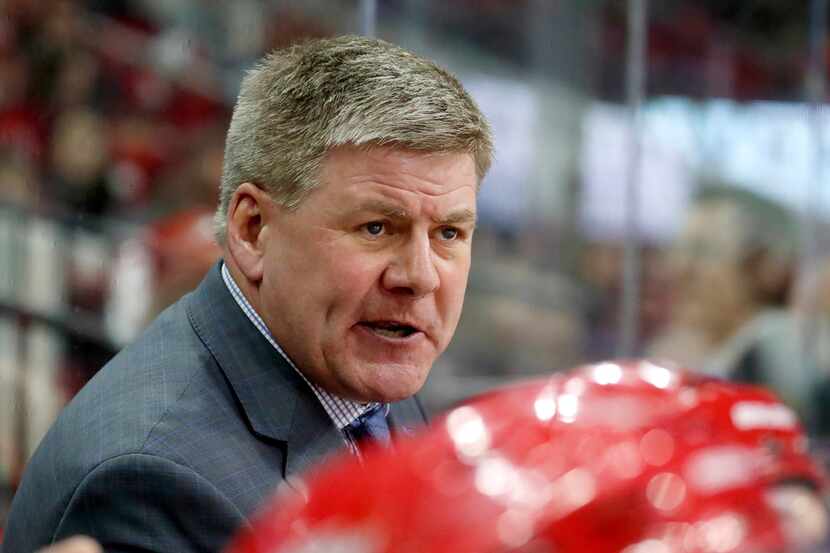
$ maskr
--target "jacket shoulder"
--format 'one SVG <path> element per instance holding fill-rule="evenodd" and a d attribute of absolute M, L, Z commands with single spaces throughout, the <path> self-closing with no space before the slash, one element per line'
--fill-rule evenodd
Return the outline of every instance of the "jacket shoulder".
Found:
<path fill-rule="evenodd" d="M 19 534 L 45 544 L 57 524 L 59 516 L 79 483 L 97 466 L 109 459 L 142 451 L 153 429 L 169 411 L 176 409 L 177 401 L 194 382 L 219 370 L 212 358 L 189 324 L 183 299 L 168 309 L 147 328 L 137 341 L 120 352 L 96 374 L 62 411 L 28 462 L 24 475 L 13 501 L 8 519 L 7 536 Z"/>

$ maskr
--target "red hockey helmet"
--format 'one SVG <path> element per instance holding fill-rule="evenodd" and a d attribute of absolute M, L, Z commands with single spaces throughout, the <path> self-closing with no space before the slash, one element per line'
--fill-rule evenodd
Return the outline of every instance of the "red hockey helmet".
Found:
<path fill-rule="evenodd" d="M 394 451 L 375 449 L 361 462 L 351 456 L 334 459 L 281 493 L 232 544 L 228 553 L 495 553 L 499 552 L 612 553 L 711 553 L 795 551 L 824 542 L 829 524 L 822 498 L 824 475 L 806 453 L 806 439 L 793 412 L 764 389 L 700 377 L 646 361 L 588 365 L 548 379 L 507 387 L 478 397 L 452 410 L 422 435 L 399 442 Z"/>

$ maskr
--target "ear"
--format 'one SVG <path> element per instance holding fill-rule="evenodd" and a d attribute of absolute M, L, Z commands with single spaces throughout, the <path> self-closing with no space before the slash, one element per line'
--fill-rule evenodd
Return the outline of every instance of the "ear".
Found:
<path fill-rule="evenodd" d="M 249 282 L 254 283 L 260 282 L 263 278 L 265 249 L 269 229 L 268 224 L 273 216 L 274 202 L 267 193 L 251 183 L 246 182 L 240 185 L 234 193 L 229 203 L 226 242 L 228 254 L 233 258 L 234 263 Z"/>

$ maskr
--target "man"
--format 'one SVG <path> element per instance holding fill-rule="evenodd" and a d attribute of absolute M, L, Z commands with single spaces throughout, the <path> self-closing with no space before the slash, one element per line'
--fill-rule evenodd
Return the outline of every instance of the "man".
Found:
<path fill-rule="evenodd" d="M 736 187 L 711 186 L 703 188 L 696 198 L 677 241 L 670 252 L 671 283 L 674 302 L 668 332 L 653 345 L 652 354 L 674 358 L 713 375 L 770 386 L 809 420 L 810 385 L 809 369 L 803 366 L 796 324 L 788 309 L 798 251 L 798 235 L 796 221 L 789 211 L 777 203 L 748 190 Z"/>
<path fill-rule="evenodd" d="M 492 147 L 488 123 L 456 79 L 432 63 L 382 41 L 347 37 L 310 42 L 271 54 L 245 77 L 228 132 L 216 228 L 224 258 L 194 291 L 165 311 L 134 344 L 117 355 L 68 406 L 31 460 L 11 509 L 4 552 L 23 553 L 76 533 L 96 538 L 106 551 L 217 551 L 276 486 L 331 452 L 345 448 L 359 456 L 358 437 L 364 432 L 380 441 L 424 422 L 423 412 L 414 398 L 434 361 L 449 343 L 460 315 L 469 267 L 478 186 L 490 164 Z"/>

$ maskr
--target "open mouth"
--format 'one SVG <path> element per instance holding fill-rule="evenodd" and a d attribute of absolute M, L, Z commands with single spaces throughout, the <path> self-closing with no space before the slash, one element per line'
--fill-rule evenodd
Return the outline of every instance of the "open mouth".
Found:
<path fill-rule="evenodd" d="M 419 331 L 419 329 L 410 325 L 393 321 L 373 321 L 371 322 L 361 322 L 360 325 L 383 337 L 392 338 L 405 338 L 410 336 Z"/>

